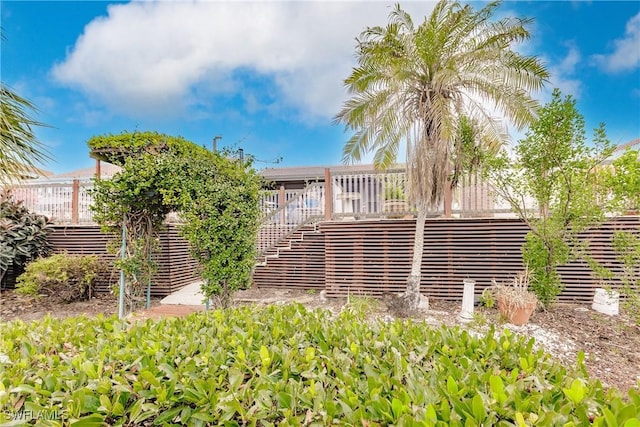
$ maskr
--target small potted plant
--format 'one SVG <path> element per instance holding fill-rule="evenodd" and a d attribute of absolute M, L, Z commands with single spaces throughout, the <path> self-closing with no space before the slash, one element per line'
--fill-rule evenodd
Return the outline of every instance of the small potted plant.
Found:
<path fill-rule="evenodd" d="M 525 271 L 519 273 L 513 278 L 512 282 L 501 284 L 494 283 L 492 290 L 497 302 L 498 308 L 502 315 L 511 323 L 518 326 L 526 324 L 537 306 L 538 299 L 534 293 L 528 290 L 529 278 L 530 274 L 527 268 Z"/>
<path fill-rule="evenodd" d="M 384 183 L 384 212 L 391 213 L 406 213 L 408 210 L 408 205 L 406 201 L 405 181 L 399 176 L 392 175 L 387 178 Z"/>

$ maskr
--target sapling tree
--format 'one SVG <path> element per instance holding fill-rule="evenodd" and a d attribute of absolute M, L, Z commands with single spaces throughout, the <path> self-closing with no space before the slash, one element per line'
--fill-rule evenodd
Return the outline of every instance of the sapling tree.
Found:
<path fill-rule="evenodd" d="M 490 161 L 486 172 L 497 194 L 507 201 L 529 228 L 523 248 L 523 260 L 531 272 L 531 286 L 542 305 L 546 307 L 554 302 L 563 289 L 557 267 L 583 255 L 584 244 L 578 235 L 601 222 L 605 213 L 604 181 L 598 178 L 598 166 L 612 153 L 612 147 L 606 136 L 604 124 L 595 129 L 591 144 L 586 140 L 583 117 L 576 109 L 575 100 L 570 96 L 563 97 L 560 91 L 555 89 L 550 102 L 541 108 L 538 118 L 523 138 L 515 146 L 513 157 L 504 152 Z"/>
<path fill-rule="evenodd" d="M 628 229 L 626 230 L 617 230 L 612 237 L 612 246 L 617 259 L 621 266 L 621 270 L 615 275 L 621 285 L 620 289 L 624 297 L 624 305 L 627 311 L 636 321 L 640 326 L 640 229 Z M 605 181 L 612 197 L 613 207 L 616 211 L 627 213 L 631 212 L 636 213 L 640 208 L 640 150 L 627 150 L 612 162 L 612 167 L 605 169 Z M 610 279 L 614 277 L 613 271 L 605 268 L 602 272 L 603 279 Z"/>
<path fill-rule="evenodd" d="M 125 311 L 132 311 L 139 307 L 144 299 L 144 291 L 158 267 L 153 256 L 159 252 L 158 233 L 162 228 L 166 215 L 175 208 L 164 204 L 159 191 L 165 184 L 165 177 L 170 167 L 164 156 L 150 153 L 141 153 L 134 156 L 126 157 L 119 163 L 121 170 L 108 180 L 96 180 L 93 189 L 94 201 L 92 207 L 95 221 L 102 226 L 103 231 L 110 232 L 119 237 L 123 226 L 125 230 L 124 237 L 126 243 L 123 248 L 125 253 L 118 252 L 121 247 L 117 237 L 112 244 L 109 248 L 118 255 L 115 266 L 125 274 Z"/>
<path fill-rule="evenodd" d="M 617 231 L 614 235 L 612 241 L 614 251 L 618 260 L 622 266 L 622 270 L 619 275 L 619 279 L 622 285 L 620 289 L 624 297 L 624 306 L 630 316 L 634 318 L 637 324 L 640 325 L 640 230 Z"/>

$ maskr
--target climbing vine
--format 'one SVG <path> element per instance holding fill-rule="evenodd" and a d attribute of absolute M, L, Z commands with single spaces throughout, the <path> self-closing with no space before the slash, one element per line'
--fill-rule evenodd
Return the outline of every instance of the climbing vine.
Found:
<path fill-rule="evenodd" d="M 120 252 L 117 265 L 125 274 L 127 311 L 134 310 L 142 299 L 143 292 L 158 267 L 154 259 L 158 253 L 158 235 L 169 212 L 177 212 L 181 220 L 180 232 L 190 244 L 193 257 L 199 262 L 203 283 L 202 288 L 204 296 L 226 306 L 232 291 L 248 285 L 255 256 L 255 242 L 259 216 L 258 199 L 260 188 L 260 179 L 249 163 L 233 157 L 230 152 L 213 153 L 181 138 L 150 132 L 93 137 L 88 143 L 94 156 L 120 166 L 122 170 L 109 180 L 96 180 L 94 190 L 94 218 L 107 231 L 117 232 L 125 228 L 126 246 L 125 253 Z"/>
<path fill-rule="evenodd" d="M 124 227 L 124 237 L 126 244 L 122 248 L 116 238 L 110 250 L 117 254 L 116 267 L 124 272 L 126 285 L 125 290 L 125 303 L 126 311 L 132 311 L 139 307 L 144 299 L 144 292 L 157 268 L 154 256 L 158 251 L 158 234 L 166 216 L 174 208 L 164 204 L 158 190 L 164 183 L 162 170 L 164 166 L 164 156 L 157 156 L 147 152 L 133 157 L 128 157 L 122 162 L 118 162 L 122 169 L 109 180 L 96 180 L 94 188 L 94 202 L 92 206 L 95 221 L 102 225 L 103 231 L 112 232 L 118 236 Z"/>
<path fill-rule="evenodd" d="M 205 297 L 213 299 L 214 305 L 227 306 L 233 291 L 246 287 L 249 283 L 256 256 L 256 241 L 260 215 L 259 198 L 261 179 L 249 163 L 235 158 L 230 151 L 197 158 L 177 158 L 172 161 L 175 173 L 171 177 L 176 181 L 169 186 L 170 190 L 165 193 L 166 202 L 177 207 L 184 222 L 181 228 L 181 233 L 190 244 L 193 257 L 201 264 L 201 275 L 204 280 L 202 287 Z"/>

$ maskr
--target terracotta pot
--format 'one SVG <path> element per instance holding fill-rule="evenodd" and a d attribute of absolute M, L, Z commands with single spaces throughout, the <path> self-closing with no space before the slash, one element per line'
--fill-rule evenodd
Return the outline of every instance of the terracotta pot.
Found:
<path fill-rule="evenodd" d="M 403 215 L 408 209 L 408 203 L 403 200 L 397 200 L 385 200 L 383 207 L 383 212 L 391 214 L 386 216 L 392 218 L 399 218 L 403 217 Z"/>
<path fill-rule="evenodd" d="M 385 200 L 384 205 L 384 211 L 387 212 L 404 212 L 408 210 L 408 205 L 406 201 L 404 200 L 395 199 L 391 199 L 389 200 Z"/>
<path fill-rule="evenodd" d="M 531 316 L 536 307 L 536 303 L 534 302 L 524 306 L 516 306 L 508 300 L 504 298 L 499 298 L 497 299 L 499 311 L 508 319 L 509 323 L 519 326 L 526 324 Z"/>

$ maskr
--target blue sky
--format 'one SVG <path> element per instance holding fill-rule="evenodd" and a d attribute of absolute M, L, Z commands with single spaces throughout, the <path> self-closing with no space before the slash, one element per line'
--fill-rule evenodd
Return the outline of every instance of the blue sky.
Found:
<path fill-rule="evenodd" d="M 327 165 L 339 163 L 346 134 L 331 121 L 347 96 L 342 83 L 353 65 L 354 37 L 367 26 L 384 25 L 392 2 L 377 1 L 275 2 L 203 2 L 1 1 L 1 25 L 6 39 L 2 41 L 0 70 L 3 82 L 34 102 L 41 110 L 35 117 L 51 127 L 37 129 L 38 138 L 48 146 L 55 160 L 44 168 L 60 173 L 93 165 L 86 143 L 90 136 L 124 131 L 153 130 L 183 137 L 210 148 L 214 136 L 221 135 L 220 146 L 236 146 L 257 157 L 257 168 L 274 166 L 271 162 L 281 157 L 281 166 Z M 517 49 L 542 58 L 552 74 L 549 86 L 535 97 L 545 102 L 554 86 L 576 98 L 579 111 L 585 116 L 588 134 L 602 121 L 606 124 L 610 139 L 617 144 L 640 138 L 640 4 L 636 1 L 523 1 L 502 3 L 499 14 L 534 18 L 531 40 Z M 432 10 L 432 2 L 401 2 L 417 21 Z"/>

